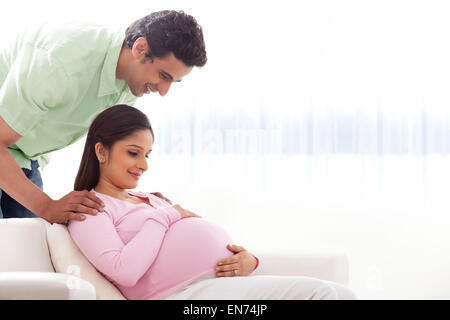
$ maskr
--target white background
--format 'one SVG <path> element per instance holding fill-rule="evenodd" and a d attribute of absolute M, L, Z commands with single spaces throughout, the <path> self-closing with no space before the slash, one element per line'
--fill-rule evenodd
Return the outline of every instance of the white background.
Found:
<path fill-rule="evenodd" d="M 161 192 L 174 201 L 225 227 L 237 243 L 255 252 L 272 251 L 296 252 L 301 251 L 346 253 L 350 261 L 350 286 L 360 298 L 372 299 L 450 299 L 450 254 L 448 184 L 450 173 L 449 143 L 450 33 L 449 7 L 445 1 L 166 1 L 162 4 L 132 0 L 128 1 L 8 1 L 0 13 L 0 37 L 6 39 L 16 27 L 41 21 L 74 19 L 125 26 L 150 12 L 165 9 L 180 9 L 194 16 L 203 27 L 208 55 L 208 65 L 191 73 L 182 83 L 174 85 L 167 97 L 151 96 L 139 99 L 136 106 L 148 115 L 155 130 L 156 140 L 148 172 L 139 185 L 140 190 Z M 56 199 L 71 191 L 83 148 L 84 139 L 53 154 L 51 163 L 42 171 L 45 192 Z M 227 128 L 235 128 L 234 136 L 240 137 L 244 147 L 227 150 L 215 133 L 226 132 Z M 263 128 L 251 121 L 265 116 L 270 125 Z M 388 147 L 384 153 L 377 152 L 380 140 Z M 383 131 L 375 126 L 383 116 Z M 254 146 L 262 142 L 264 152 Z"/>

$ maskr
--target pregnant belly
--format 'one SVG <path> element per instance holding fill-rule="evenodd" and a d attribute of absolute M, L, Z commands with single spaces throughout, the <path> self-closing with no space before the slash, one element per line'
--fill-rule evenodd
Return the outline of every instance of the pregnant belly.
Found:
<path fill-rule="evenodd" d="M 185 218 L 173 223 L 167 232 L 157 257 L 153 264 L 149 270 L 149 275 L 154 285 L 163 284 L 168 285 L 183 282 L 209 273 L 214 274 L 216 265 L 219 260 L 234 254 L 225 247 L 232 241 L 226 231 L 216 224 L 201 218 Z"/>

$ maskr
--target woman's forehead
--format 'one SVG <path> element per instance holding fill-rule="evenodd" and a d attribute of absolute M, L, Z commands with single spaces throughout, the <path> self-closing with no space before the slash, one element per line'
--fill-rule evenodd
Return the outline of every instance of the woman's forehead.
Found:
<path fill-rule="evenodd" d="M 140 130 L 138 131 L 137 131 L 131 135 L 119 141 L 118 142 L 123 145 L 133 144 L 136 145 L 143 147 L 144 149 L 151 148 L 151 147 L 153 143 L 153 139 L 150 130 Z"/>

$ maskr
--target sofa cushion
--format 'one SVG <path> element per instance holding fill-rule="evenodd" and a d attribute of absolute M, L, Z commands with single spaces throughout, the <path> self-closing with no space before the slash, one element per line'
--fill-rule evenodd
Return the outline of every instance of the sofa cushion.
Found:
<path fill-rule="evenodd" d="M 44 220 L 43 220 L 47 228 L 47 238 L 52 262 L 56 272 L 74 275 L 93 284 L 96 290 L 97 300 L 124 300 L 125 298 L 115 286 L 101 275 L 82 253 L 72 239 L 65 225 L 55 223 L 51 224 Z"/>
<path fill-rule="evenodd" d="M 46 236 L 46 228 L 41 222 L 42 218 L 9 218 L 5 219 L 0 219 L 0 272 L 54 272 L 54 268 L 50 259 Z"/>

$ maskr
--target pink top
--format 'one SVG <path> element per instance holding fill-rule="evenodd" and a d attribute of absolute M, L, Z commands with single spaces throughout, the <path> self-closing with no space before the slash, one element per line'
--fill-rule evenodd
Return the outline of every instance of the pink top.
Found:
<path fill-rule="evenodd" d="M 68 227 L 72 238 L 89 261 L 129 299 L 162 299 L 181 289 L 201 277 L 215 274 L 214 268 L 219 260 L 234 255 L 225 247 L 233 242 L 228 234 L 218 225 L 198 217 L 181 218 L 180 213 L 167 202 L 149 193 L 127 191 L 132 195 L 143 198 L 147 198 L 152 206 L 145 203 L 134 204 L 93 191 L 105 203 L 105 212 L 99 213 L 95 216 L 86 214 L 86 219 L 82 221 L 71 220 Z"/>

